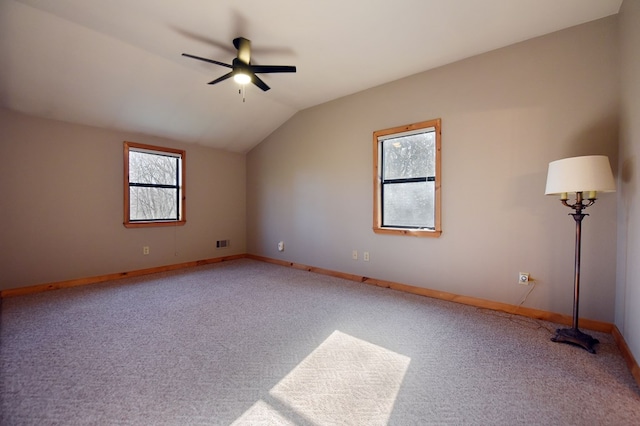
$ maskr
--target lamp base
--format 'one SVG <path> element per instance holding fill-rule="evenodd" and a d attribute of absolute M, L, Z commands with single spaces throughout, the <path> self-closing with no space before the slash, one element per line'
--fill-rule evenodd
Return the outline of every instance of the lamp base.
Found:
<path fill-rule="evenodd" d="M 593 347 L 596 344 L 600 341 L 594 338 L 589 335 L 582 332 L 577 328 L 566 328 L 564 329 L 557 329 L 555 336 L 551 338 L 551 341 L 563 343 L 568 343 L 583 347 L 584 349 L 593 354 L 596 353 Z"/>

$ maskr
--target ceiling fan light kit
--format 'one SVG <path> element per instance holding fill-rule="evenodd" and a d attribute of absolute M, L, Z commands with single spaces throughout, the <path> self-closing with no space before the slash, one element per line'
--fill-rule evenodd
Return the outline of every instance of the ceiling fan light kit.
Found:
<path fill-rule="evenodd" d="M 243 85 L 247 84 L 251 82 L 251 76 L 248 74 L 243 72 L 239 72 L 234 75 L 234 81 L 239 84 Z"/>
<path fill-rule="evenodd" d="M 196 56 L 185 53 L 181 55 L 194 59 L 211 63 L 228 68 L 232 68 L 230 72 L 208 83 L 211 85 L 216 84 L 233 76 L 234 81 L 243 86 L 251 82 L 265 92 L 271 88 L 255 74 L 261 73 L 296 73 L 296 66 L 270 65 L 251 65 L 251 41 L 243 37 L 239 37 L 233 40 L 233 44 L 238 52 L 237 57 L 233 59 L 232 64 L 228 64 L 211 59 Z"/>

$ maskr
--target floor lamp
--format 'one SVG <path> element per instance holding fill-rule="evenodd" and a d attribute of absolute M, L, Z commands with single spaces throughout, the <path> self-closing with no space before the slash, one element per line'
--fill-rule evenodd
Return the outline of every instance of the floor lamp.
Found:
<path fill-rule="evenodd" d="M 580 331 L 578 327 L 579 294 L 580 284 L 581 221 L 588 215 L 581 211 L 594 204 L 596 200 L 597 192 L 615 192 L 615 184 L 608 157 L 600 155 L 566 158 L 549 163 L 545 195 L 560 195 L 561 203 L 575 211 L 569 214 L 574 218 L 576 226 L 575 237 L 574 290 L 573 313 L 573 322 L 571 328 L 556 329 L 556 335 L 550 339 L 555 342 L 571 343 L 582 347 L 591 353 L 595 353 L 594 346 L 598 340 Z M 571 204 L 567 201 L 570 194 L 575 194 L 575 203 Z"/>

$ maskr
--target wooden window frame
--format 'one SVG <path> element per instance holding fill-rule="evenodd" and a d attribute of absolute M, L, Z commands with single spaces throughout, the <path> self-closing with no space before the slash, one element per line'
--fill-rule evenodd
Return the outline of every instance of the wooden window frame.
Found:
<path fill-rule="evenodd" d="M 373 198 L 374 202 L 373 211 L 373 231 L 379 234 L 400 235 L 420 237 L 438 237 L 442 234 L 441 221 L 441 119 L 436 119 L 380 130 L 373 132 Z M 415 131 L 430 128 L 435 128 L 435 163 L 434 208 L 434 229 L 405 228 L 382 226 L 382 201 L 381 197 L 382 183 L 382 170 L 380 170 L 381 143 L 379 139 L 381 137 Z"/>
<path fill-rule="evenodd" d="M 168 226 L 181 226 L 186 224 L 186 151 L 177 149 L 125 141 L 124 144 L 124 176 L 123 180 L 124 184 L 124 226 L 128 228 L 159 227 Z M 130 189 L 129 174 L 129 152 L 132 150 L 140 150 L 163 153 L 161 152 L 169 153 L 175 156 L 179 156 L 181 160 L 180 175 L 181 181 L 179 189 L 180 204 L 178 220 L 165 220 L 131 221 L 130 216 L 130 198 L 129 193 Z"/>

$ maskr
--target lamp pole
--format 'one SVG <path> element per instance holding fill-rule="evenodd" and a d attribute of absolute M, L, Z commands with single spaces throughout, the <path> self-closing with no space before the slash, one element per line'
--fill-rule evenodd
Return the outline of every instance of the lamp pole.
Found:
<path fill-rule="evenodd" d="M 593 346 L 600 342 L 591 336 L 580 331 L 578 327 L 579 317 L 579 300 L 580 278 L 581 240 L 581 226 L 582 220 L 589 214 L 582 213 L 582 210 L 594 204 L 596 199 L 595 192 L 589 194 L 589 198 L 586 204 L 583 204 L 583 192 L 576 192 L 576 202 L 570 205 L 565 198 L 561 200 L 562 204 L 575 210 L 575 213 L 568 214 L 573 217 L 576 223 L 575 240 L 574 286 L 574 299 L 572 328 L 557 329 L 555 336 L 551 338 L 552 341 L 557 342 L 574 344 L 582 347 L 591 353 L 595 353 Z"/>

